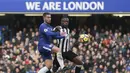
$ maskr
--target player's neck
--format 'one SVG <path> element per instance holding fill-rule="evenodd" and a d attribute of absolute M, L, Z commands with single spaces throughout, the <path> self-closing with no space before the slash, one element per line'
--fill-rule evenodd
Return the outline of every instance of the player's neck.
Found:
<path fill-rule="evenodd" d="M 46 22 L 43 23 L 50 26 L 51 25 Z"/>
<path fill-rule="evenodd" d="M 68 26 L 65 26 L 61 25 L 63 29 L 64 28 L 68 28 Z"/>
<path fill-rule="evenodd" d="M 44 22 L 44 24 L 49 24 L 46 22 Z"/>

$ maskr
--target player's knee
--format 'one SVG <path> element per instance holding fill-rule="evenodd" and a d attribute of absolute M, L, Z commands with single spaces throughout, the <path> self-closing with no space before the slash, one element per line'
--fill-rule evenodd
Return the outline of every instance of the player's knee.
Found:
<path fill-rule="evenodd" d="M 78 65 L 83 65 L 83 64 L 79 57 L 75 57 L 74 59 L 73 57 L 73 62 Z"/>
<path fill-rule="evenodd" d="M 57 47 L 53 47 L 52 50 L 52 51 L 56 53 L 60 51 L 61 50 Z"/>
<path fill-rule="evenodd" d="M 49 69 L 51 69 L 52 65 L 52 60 L 46 60 L 45 62 L 45 66 Z"/>
<path fill-rule="evenodd" d="M 56 52 L 59 52 L 61 50 L 58 48 L 56 48 Z"/>
<path fill-rule="evenodd" d="M 50 69 L 52 68 L 52 64 L 46 64 L 46 66 L 49 70 Z"/>
<path fill-rule="evenodd" d="M 53 67 L 51 66 L 47 66 L 48 69 L 51 69 Z"/>

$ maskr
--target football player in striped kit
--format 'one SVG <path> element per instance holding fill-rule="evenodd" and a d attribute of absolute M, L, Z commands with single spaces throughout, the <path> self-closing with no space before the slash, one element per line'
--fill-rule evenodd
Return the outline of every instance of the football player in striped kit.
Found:
<path fill-rule="evenodd" d="M 56 26 L 54 29 L 54 31 L 66 32 L 68 36 L 68 37 L 66 37 L 62 39 L 57 39 L 57 45 L 60 49 L 61 50 L 57 53 L 56 54 L 56 55 L 53 62 L 53 71 L 55 72 L 60 68 L 61 69 L 65 69 L 64 63 L 64 59 L 66 59 L 76 64 L 76 66 L 75 73 L 80 73 L 80 72 L 82 65 L 86 71 L 90 66 L 90 64 L 87 64 L 80 60 L 79 56 L 73 52 L 71 51 L 70 44 L 70 35 L 69 37 L 70 34 L 70 29 L 68 28 L 69 22 L 69 18 L 65 17 L 61 19 L 61 26 Z"/>

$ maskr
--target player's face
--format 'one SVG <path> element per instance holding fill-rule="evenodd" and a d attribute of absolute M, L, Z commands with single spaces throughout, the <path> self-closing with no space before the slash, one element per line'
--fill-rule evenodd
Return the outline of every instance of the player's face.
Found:
<path fill-rule="evenodd" d="M 68 26 L 69 21 L 63 21 L 63 24 L 66 26 Z"/>
<path fill-rule="evenodd" d="M 46 15 L 44 18 L 45 22 L 49 24 L 51 23 L 51 15 L 49 14 L 50 15 Z"/>
<path fill-rule="evenodd" d="M 69 20 L 70 19 L 66 18 L 62 20 L 62 23 L 64 26 L 68 26 L 69 24 Z"/>

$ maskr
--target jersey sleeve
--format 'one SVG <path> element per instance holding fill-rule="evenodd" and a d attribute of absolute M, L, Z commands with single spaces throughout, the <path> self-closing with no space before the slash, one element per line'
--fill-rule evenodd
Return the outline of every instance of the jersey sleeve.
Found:
<path fill-rule="evenodd" d="M 49 36 L 54 36 L 55 37 L 56 36 L 60 36 L 60 32 L 54 32 L 50 30 L 48 30 L 46 26 L 42 26 L 40 29 L 42 33 L 43 33 Z"/>
<path fill-rule="evenodd" d="M 56 36 L 53 38 L 58 39 L 65 38 L 65 36 Z"/>

